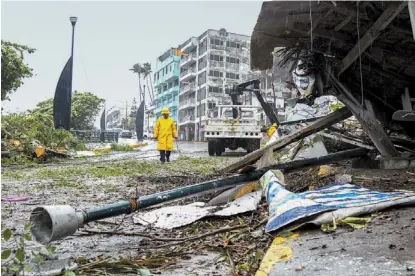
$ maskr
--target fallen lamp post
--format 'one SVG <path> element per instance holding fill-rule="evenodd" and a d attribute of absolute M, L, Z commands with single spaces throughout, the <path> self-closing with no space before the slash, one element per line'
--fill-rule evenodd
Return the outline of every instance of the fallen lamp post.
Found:
<path fill-rule="evenodd" d="M 220 179 L 208 181 L 188 186 L 178 188 L 154 194 L 131 199 L 112 204 L 86 209 L 76 209 L 68 205 L 44 206 L 35 208 L 31 214 L 30 221 L 32 224 L 31 231 L 33 236 L 36 241 L 42 244 L 47 244 L 74 234 L 77 229 L 81 228 L 87 223 L 102 219 L 135 212 L 141 209 L 161 203 L 212 190 L 223 188 L 232 187 L 242 183 L 257 180 L 266 172 L 271 169 L 293 170 L 311 166 L 322 165 L 362 156 L 366 154 L 368 150 L 364 148 L 356 148 L 319 157 L 276 164 L 246 173 Z"/>

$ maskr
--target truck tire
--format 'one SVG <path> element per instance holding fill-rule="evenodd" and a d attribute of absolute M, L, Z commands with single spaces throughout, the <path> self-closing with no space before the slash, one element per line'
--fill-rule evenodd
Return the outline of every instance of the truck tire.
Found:
<path fill-rule="evenodd" d="M 248 154 L 259 149 L 260 149 L 260 141 L 261 140 L 257 139 L 253 141 L 250 141 L 247 146 L 247 150 L 246 148 Z"/>
<path fill-rule="evenodd" d="M 215 148 L 216 156 L 221 156 L 223 152 L 223 150 L 220 144 L 216 144 Z"/>
<path fill-rule="evenodd" d="M 208 150 L 209 156 L 214 156 L 215 154 L 215 144 L 217 144 L 212 141 L 208 141 Z"/>

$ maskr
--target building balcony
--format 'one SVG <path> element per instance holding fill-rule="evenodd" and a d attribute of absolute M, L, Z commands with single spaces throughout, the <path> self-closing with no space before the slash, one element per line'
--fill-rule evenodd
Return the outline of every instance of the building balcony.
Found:
<path fill-rule="evenodd" d="M 190 54 L 190 55 L 182 57 L 180 64 L 181 67 L 184 68 L 188 68 L 192 66 L 192 65 L 196 63 L 197 59 L 196 54 Z"/>
<path fill-rule="evenodd" d="M 179 103 L 179 110 L 183 110 L 189 108 L 194 108 L 196 105 L 196 100 L 194 99 L 190 99 L 183 101 Z"/>
<path fill-rule="evenodd" d="M 179 116 L 179 125 L 192 124 L 196 123 L 195 122 L 195 116 L 193 115 L 188 115 L 183 117 Z"/>
<path fill-rule="evenodd" d="M 225 50 L 226 47 L 223 45 L 210 44 L 210 49 L 223 50 Z"/>
<path fill-rule="evenodd" d="M 195 78 L 197 73 L 195 68 L 194 67 L 185 71 L 180 74 L 180 82 L 185 82 L 190 80 L 191 79 Z"/>
<path fill-rule="evenodd" d="M 190 83 L 180 87 L 180 91 L 179 95 L 183 95 L 189 92 L 194 92 L 196 88 L 196 84 L 194 83 Z"/>
<path fill-rule="evenodd" d="M 188 40 L 182 45 L 180 47 L 182 52 L 189 53 L 197 47 L 198 43 L 198 42 L 197 38 L 193 37 Z"/>
<path fill-rule="evenodd" d="M 177 103 L 173 101 L 173 102 L 168 103 L 166 106 L 167 107 L 170 109 L 177 109 Z"/>
<path fill-rule="evenodd" d="M 224 96 L 223 93 L 219 92 L 208 92 L 207 98 L 210 99 L 220 99 Z"/>
<path fill-rule="evenodd" d="M 210 60 L 209 63 L 209 67 L 212 69 L 223 69 L 225 65 L 225 62 L 221 61 L 216 61 Z"/>
<path fill-rule="evenodd" d="M 238 71 L 239 74 L 240 66 L 240 65 L 236 63 L 226 63 L 225 67 L 227 71 Z"/>

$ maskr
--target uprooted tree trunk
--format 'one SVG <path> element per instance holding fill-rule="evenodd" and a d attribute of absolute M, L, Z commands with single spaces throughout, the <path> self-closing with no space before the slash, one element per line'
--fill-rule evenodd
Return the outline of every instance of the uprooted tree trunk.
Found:
<path fill-rule="evenodd" d="M 357 101 L 352 94 L 345 85 L 340 82 L 333 74 L 329 74 L 329 78 L 333 85 L 339 91 L 338 99 L 346 105 L 357 119 L 361 125 L 363 129 L 368 135 L 382 156 L 389 157 L 397 157 L 398 153 L 392 142 L 382 126 L 377 119 L 371 103 L 369 100 L 365 100 L 365 107 Z"/>

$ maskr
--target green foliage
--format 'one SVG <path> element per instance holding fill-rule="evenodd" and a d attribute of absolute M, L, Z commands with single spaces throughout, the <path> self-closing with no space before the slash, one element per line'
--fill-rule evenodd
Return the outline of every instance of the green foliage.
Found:
<path fill-rule="evenodd" d="M 21 45 L 2 40 L 1 45 L 1 100 L 9 100 L 8 94 L 14 92 L 23 85 L 23 79 L 27 78 L 32 77 L 33 73 L 32 74 L 33 69 L 23 62 L 24 56 L 23 57 L 24 52 L 31 54 L 36 50 L 25 45 Z"/>
<path fill-rule="evenodd" d="M 99 113 L 103 103 L 104 103 L 104 99 L 100 98 L 96 96 L 90 92 L 81 92 L 75 91 L 72 96 L 71 117 L 71 128 L 78 130 L 90 130 L 94 129 L 95 120 Z M 53 99 L 51 98 L 37 104 L 35 109 L 31 111 L 32 114 L 37 113 L 47 114 L 53 117 Z"/>
<path fill-rule="evenodd" d="M 339 102 L 336 104 L 330 104 L 329 107 L 330 111 L 334 112 L 335 111 L 345 106 L 343 103 Z"/>
<path fill-rule="evenodd" d="M 136 114 L 138 109 L 137 105 L 136 98 L 133 98 L 133 99 L 132 103 L 129 117 L 134 118 L 136 117 Z"/>
<path fill-rule="evenodd" d="M 2 131 L 4 134 L 6 140 L 11 139 L 20 141 L 20 145 L 11 146 L 8 148 L 12 151 L 19 151 L 31 154 L 33 150 L 30 143 L 34 140 L 38 141 L 43 145 L 49 147 L 66 147 L 68 148 L 77 146 L 80 142 L 68 131 L 60 129 L 56 130 L 54 127 L 53 118 L 50 114 L 39 112 L 33 112 L 28 114 L 16 114 L 2 115 Z"/>
<path fill-rule="evenodd" d="M 2 232 L 2 242 L 1 267 L 2 275 L 24 275 L 24 272 L 31 272 L 33 268 L 33 264 L 42 264 L 45 260 L 45 253 L 40 252 L 43 251 L 50 255 L 54 254 L 56 247 L 50 246 L 41 247 L 40 251 L 30 250 L 27 246 L 26 241 L 32 241 L 32 236 L 30 232 L 32 224 L 29 222 L 24 225 L 23 233 L 14 233 L 9 227 Z M 10 238 L 14 237 L 14 239 Z M 27 264 L 31 263 L 31 265 Z"/>
<path fill-rule="evenodd" d="M 115 151 L 132 151 L 135 149 L 130 145 L 122 145 L 114 143 L 112 143 L 111 146 L 112 150 Z"/>
<path fill-rule="evenodd" d="M 25 241 L 32 240 L 32 237 L 30 233 L 31 224 L 27 223 L 24 227 L 24 232 L 18 240 L 17 235 L 13 235 L 12 229 L 6 228 L 2 233 L 2 251 L 1 255 L 2 265 L 2 273 L 12 273 L 14 276 L 24 271 L 29 272 L 33 269 L 25 264 L 25 259 L 34 256 L 35 252 L 30 255 L 25 251 L 26 245 Z M 14 237 L 14 240 L 11 240 L 12 236 Z M 9 241 L 13 241 L 10 244 Z"/>
<path fill-rule="evenodd" d="M 128 121 L 127 125 L 127 129 L 131 131 L 134 131 L 135 129 L 136 118 L 129 118 Z"/>

